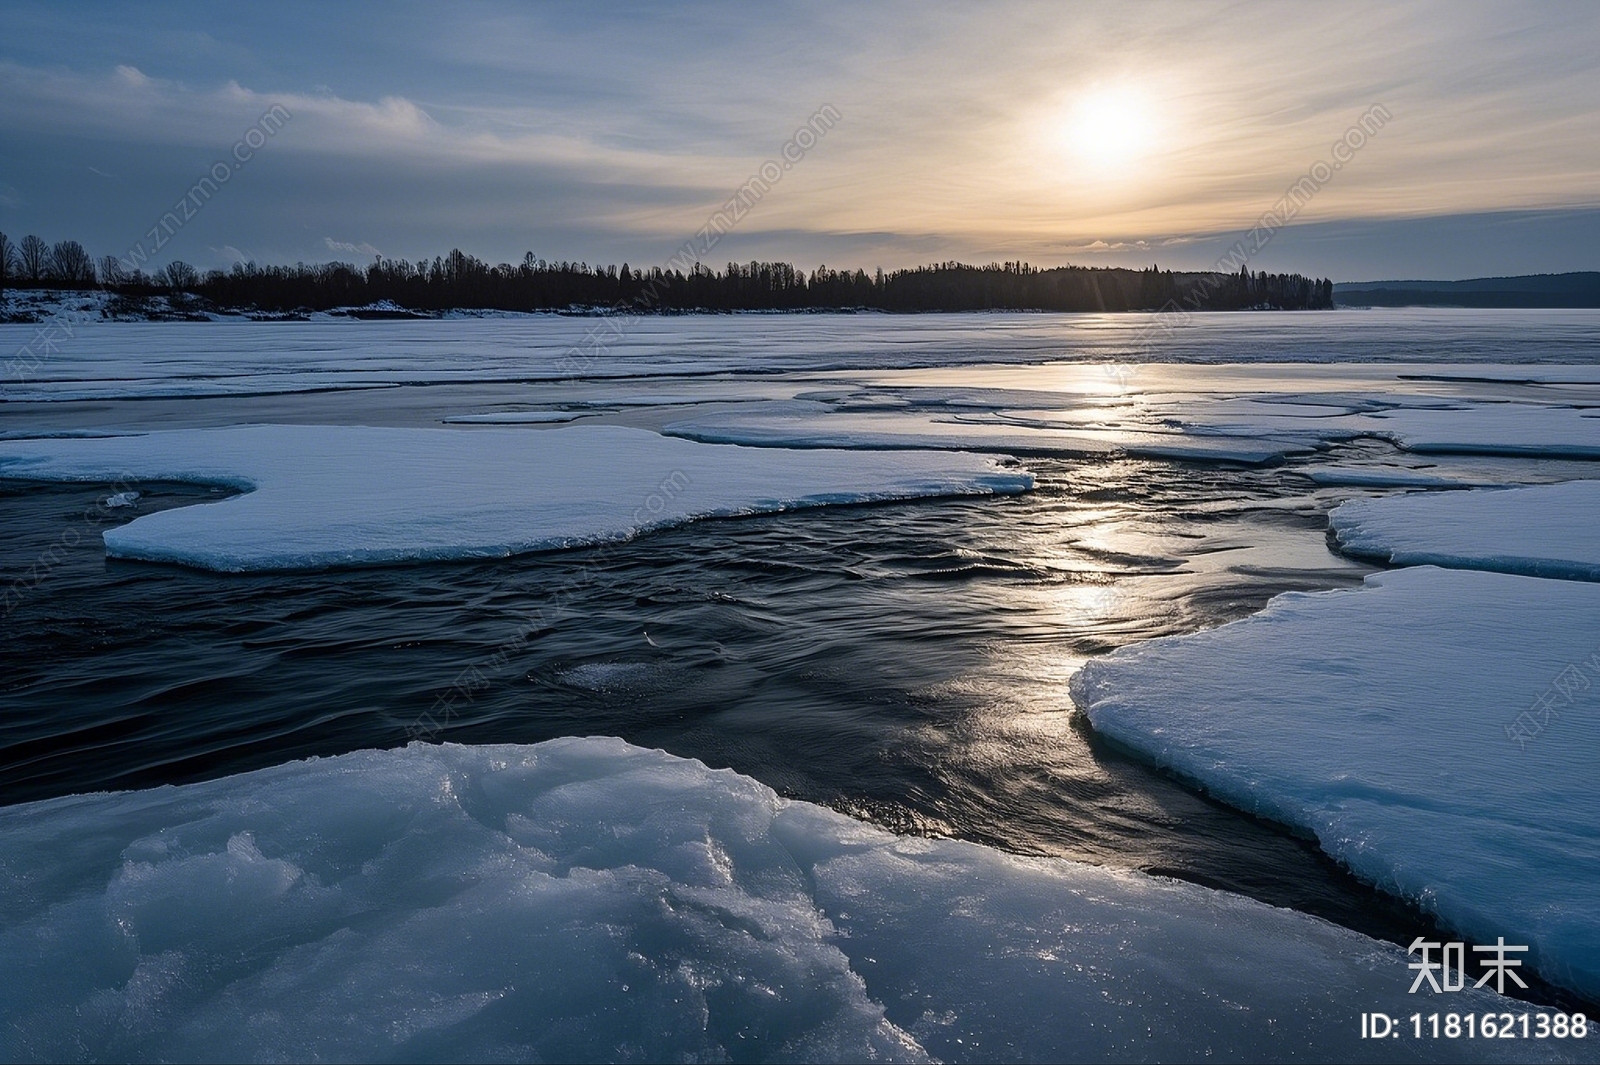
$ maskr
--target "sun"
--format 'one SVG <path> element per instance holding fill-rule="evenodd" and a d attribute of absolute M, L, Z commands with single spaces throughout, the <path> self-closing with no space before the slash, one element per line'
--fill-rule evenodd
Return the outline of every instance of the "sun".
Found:
<path fill-rule="evenodd" d="M 1156 142 L 1156 124 L 1154 110 L 1142 94 L 1132 89 L 1115 88 L 1097 90 L 1080 97 L 1068 106 L 1060 131 L 1061 147 L 1090 168 L 1111 175 L 1124 173 L 1154 149 Z"/>

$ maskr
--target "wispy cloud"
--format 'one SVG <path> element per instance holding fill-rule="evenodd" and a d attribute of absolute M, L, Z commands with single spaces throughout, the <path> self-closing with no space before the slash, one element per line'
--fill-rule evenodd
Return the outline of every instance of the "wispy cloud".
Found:
<path fill-rule="evenodd" d="M 337 241 L 330 237 L 324 237 L 323 241 L 328 250 L 338 253 L 355 254 L 366 256 L 378 256 L 382 254 L 376 247 L 364 241 L 358 242 Z"/>
<path fill-rule="evenodd" d="M 1060 246 L 1061 251 L 1070 255 L 1083 253 L 1094 254 L 1099 253 L 1149 250 L 1152 246 L 1151 242 L 1146 240 L 1112 240 L 1096 239 L 1085 243 L 1067 243 Z M 1163 246 L 1168 242 L 1162 241 Z"/>

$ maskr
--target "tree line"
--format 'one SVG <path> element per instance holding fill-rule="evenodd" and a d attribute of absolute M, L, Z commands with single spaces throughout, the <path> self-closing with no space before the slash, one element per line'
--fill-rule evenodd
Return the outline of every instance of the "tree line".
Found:
<path fill-rule="evenodd" d="M 900 312 L 1003 310 L 1083 311 L 1293 309 L 1324 309 L 1332 307 L 1332 283 L 1295 274 L 1195 272 L 1068 266 L 1042 269 L 1020 261 L 978 266 L 949 262 L 892 271 L 835 270 L 822 266 L 810 272 L 783 262 L 728 263 L 722 270 L 680 261 L 647 269 L 544 260 L 528 253 L 521 263 L 492 265 L 458 249 L 429 261 L 378 258 L 367 266 L 341 262 L 279 266 L 244 263 L 203 273 L 180 261 L 153 273 L 129 269 L 112 255 L 95 261 L 76 240 L 50 244 L 31 234 L 15 244 L 0 233 L 0 288 L 79 288 L 97 286 L 130 297 L 165 295 L 204 301 L 217 309 L 287 313 L 362 307 L 385 302 L 417 312 L 468 309 L 519 311 L 589 311 L 611 309 L 639 312 L 861 310 Z"/>

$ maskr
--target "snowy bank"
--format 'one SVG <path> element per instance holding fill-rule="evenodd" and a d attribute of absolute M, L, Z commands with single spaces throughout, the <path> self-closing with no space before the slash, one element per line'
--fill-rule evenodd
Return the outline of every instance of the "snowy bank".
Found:
<path fill-rule="evenodd" d="M 876 454 L 759 449 L 706 445 L 610 425 L 539 430 L 497 429 L 473 430 L 264 425 L 85 439 L 0 440 L 0 476 L 62 481 L 159 480 L 222 484 L 246 493 L 223 501 L 148 514 L 104 534 L 112 556 L 181 563 L 221 571 L 278 570 L 406 561 L 487 557 L 627 539 L 643 532 L 700 518 L 764 513 L 809 506 L 967 494 L 1014 493 L 1032 488 L 1032 476 L 979 456 L 951 453 Z"/>
<path fill-rule="evenodd" d="M 1532 946 L 1529 958 L 1547 978 L 1591 997 L 1600 995 L 1600 776 L 1600 585 L 1424 567 L 1369 576 L 1363 589 L 1279 596 L 1255 616 L 1205 632 L 1127 647 L 1086 665 L 1070 682 L 1074 699 L 1099 731 L 1195 781 L 1240 808 L 1314 832 L 1325 850 L 1372 884 L 1417 902 L 1476 943 L 1510 942 Z"/>
<path fill-rule="evenodd" d="M 1554 578 L 1600 581 L 1600 480 L 1581 480 L 1557 484 L 1504 490 L 1413 495 L 1346 502 L 1333 510 L 1329 520 L 1341 547 L 1349 553 L 1405 565 L 1423 564 L 1480 569 Z"/>
<path fill-rule="evenodd" d="M 1410 996 L 1404 950 L 1309 917 L 1200 887 L 1056 860 L 1023 859 L 971 844 L 897 837 L 817 806 L 783 801 L 754 780 L 610 739 L 566 739 L 528 747 L 415 746 L 291 764 L 187 787 L 59 799 L 0 810 L 0 947 L 9 969 L 0 987 L 0 1058 L 128 1060 L 1202 1060 L 1371 1059 L 1359 1036 L 1361 1011 L 1407 1012 L 1444 1005 Z M 1587 1043 L 1405 1040 L 1387 1047 L 1395 1058 L 1520 1059 L 1586 1053 Z M 1522 1009 L 1482 990 L 1450 995 L 1451 1010 Z"/>

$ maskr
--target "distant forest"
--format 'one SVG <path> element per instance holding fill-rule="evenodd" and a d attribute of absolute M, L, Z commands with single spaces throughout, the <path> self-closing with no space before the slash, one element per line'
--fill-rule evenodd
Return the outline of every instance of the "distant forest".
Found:
<path fill-rule="evenodd" d="M 133 300 L 161 294 L 223 310 L 294 313 L 391 304 L 398 309 L 375 314 L 429 313 L 452 309 L 586 312 L 612 310 L 633 312 L 863 310 L 898 312 L 1009 310 L 1067 311 L 1325 309 L 1333 307 L 1333 283 L 1296 274 L 1189 272 L 1076 267 L 1037 268 L 1021 261 L 974 266 L 951 262 L 889 272 L 819 268 L 810 273 L 782 262 L 731 263 L 719 271 L 691 261 L 646 269 L 538 259 L 530 252 L 521 263 L 492 265 L 458 250 L 427 262 L 380 258 L 366 266 L 343 263 L 260 266 L 250 262 L 202 273 L 179 261 L 149 275 L 108 256 L 95 261 L 76 240 L 50 245 L 31 235 L 15 245 L 0 233 L 0 287 L 78 289 L 97 286 Z"/>
<path fill-rule="evenodd" d="M 1492 308 L 1600 308 L 1600 272 L 1589 272 L 1481 278 L 1459 281 L 1384 281 L 1336 284 L 1334 290 L 1335 301 L 1339 306 L 1366 307 L 1438 306 Z"/>

